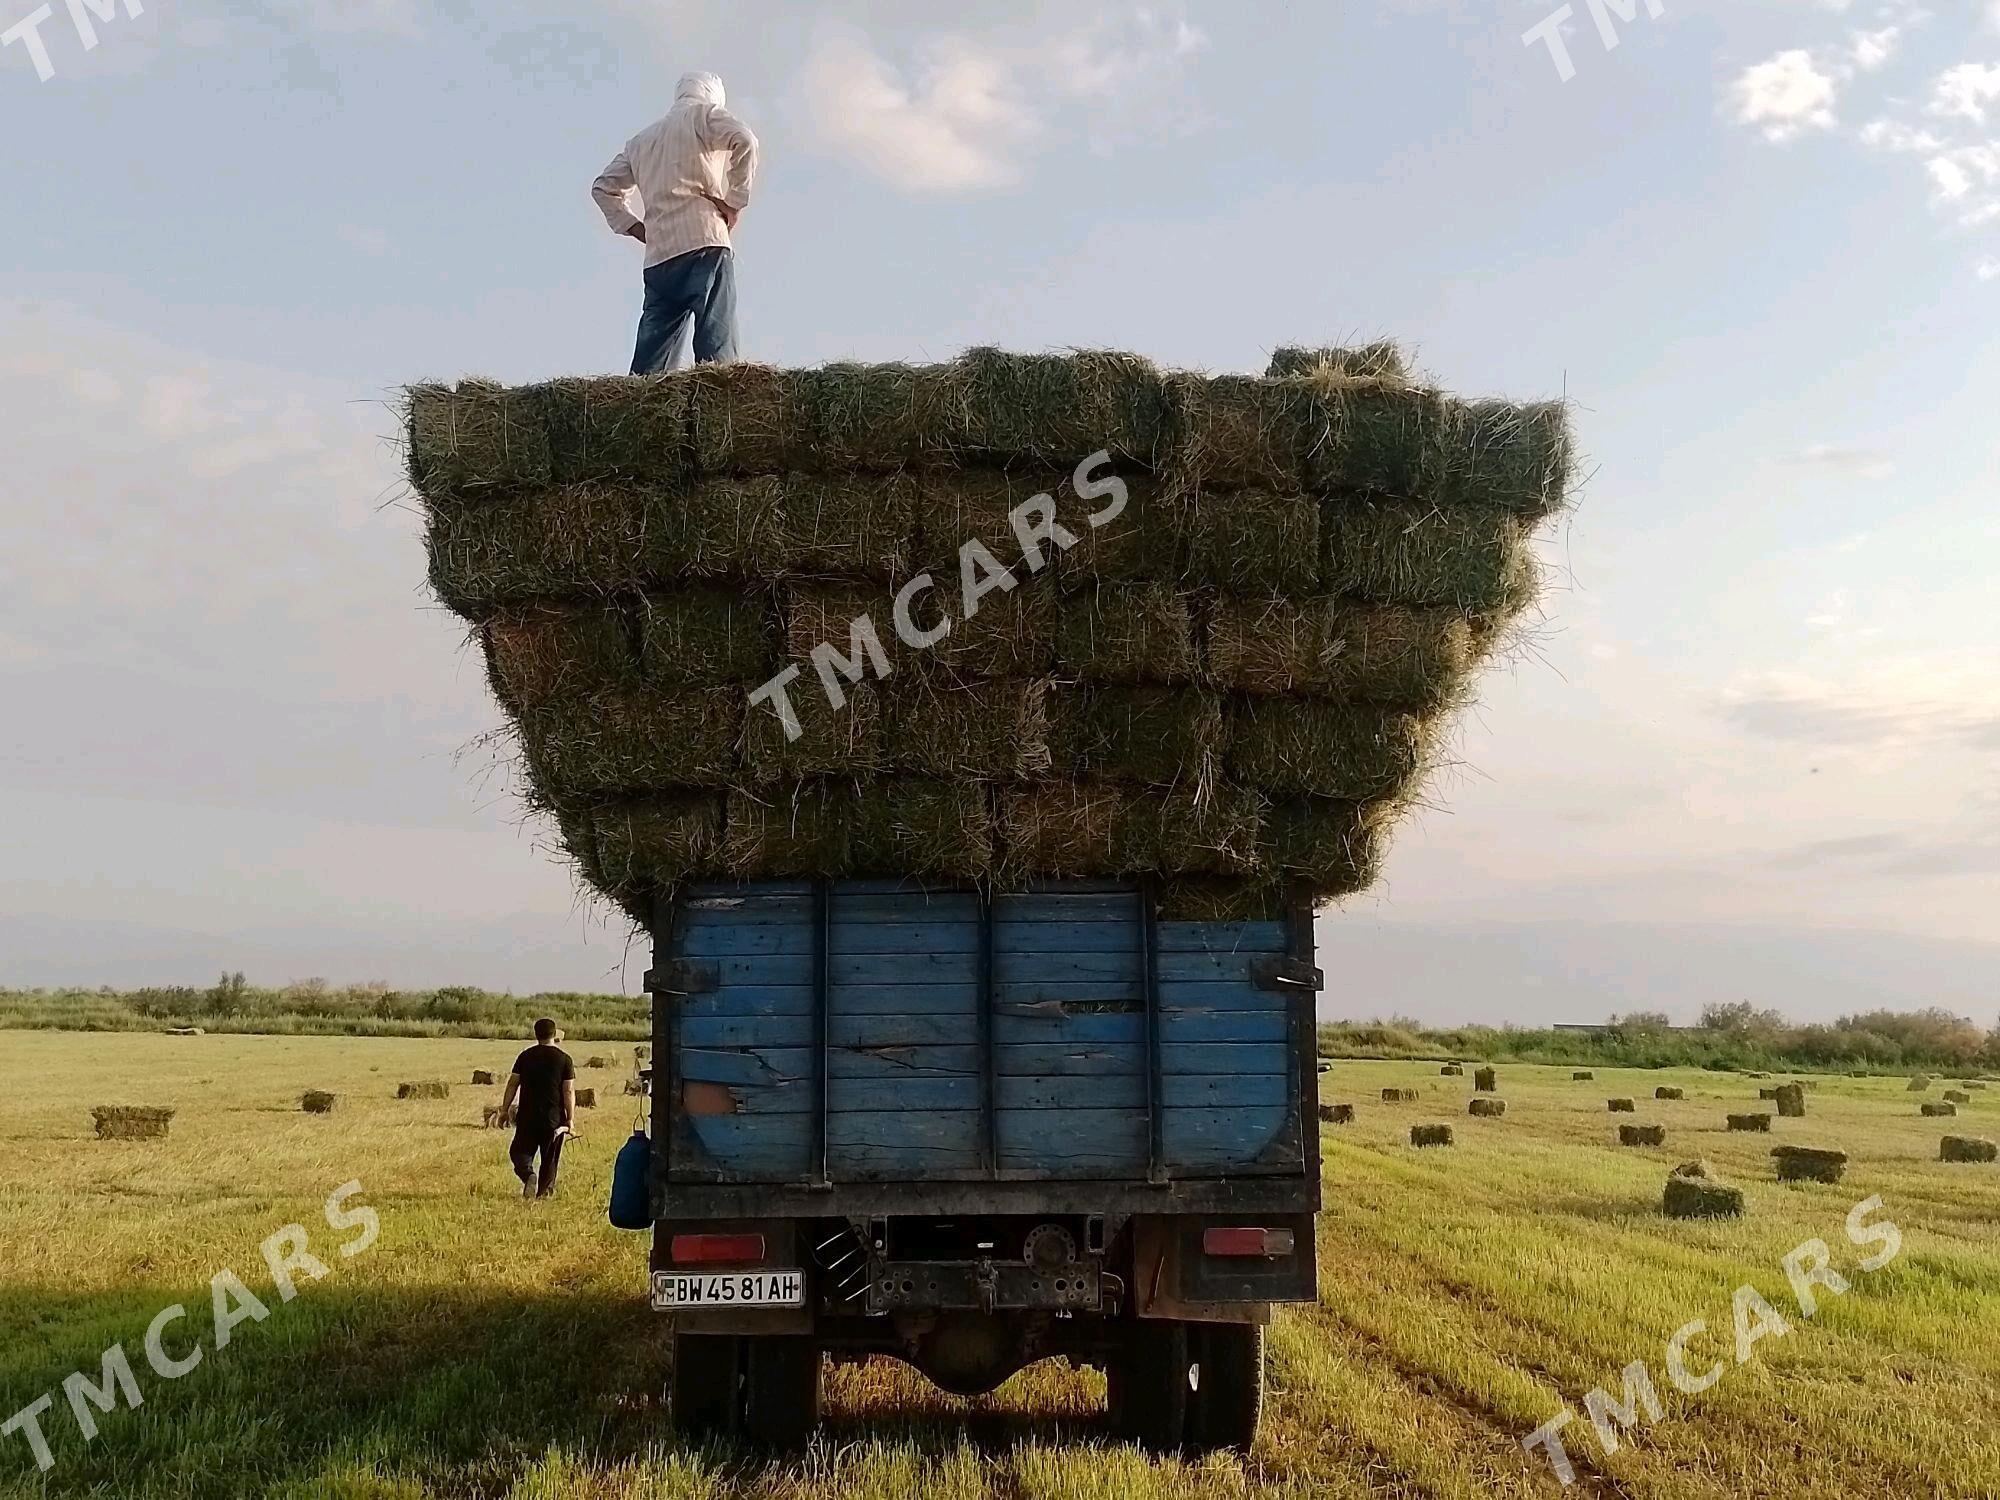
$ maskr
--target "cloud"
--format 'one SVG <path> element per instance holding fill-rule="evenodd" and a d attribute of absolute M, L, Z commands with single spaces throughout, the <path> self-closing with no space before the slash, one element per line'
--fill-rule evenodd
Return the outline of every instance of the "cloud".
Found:
<path fill-rule="evenodd" d="M 1832 129 L 1837 122 L 1834 110 L 1839 88 L 1834 77 L 1820 69 L 1810 52 L 1795 48 L 1745 70 L 1731 87 L 1738 123 L 1760 126 L 1767 139 L 1780 142 L 1791 139 L 1810 129 Z"/>
<path fill-rule="evenodd" d="M 2000 750 L 2000 680 L 1983 679 L 1960 668 L 1908 663 L 1879 666 L 1845 681 L 1831 681 L 1802 674 L 1778 672 L 1742 675 L 1724 691 L 1718 704 L 1723 717 L 1738 728 L 1761 737 L 1825 750 L 1884 751 L 1934 750 L 1947 744 L 1977 751 Z"/>
<path fill-rule="evenodd" d="M 1184 21 L 1137 9 L 1049 34 L 939 34 L 919 42 L 906 69 L 885 58 L 856 30 L 827 26 L 792 84 L 793 99 L 818 146 L 911 193 L 964 193 L 1002 189 L 1023 179 L 1034 157 L 1058 138 L 1082 136 L 1097 150 L 1180 128 L 1188 122 L 1178 83 L 1191 58 L 1206 45 L 1203 36 Z"/>
<path fill-rule="evenodd" d="M 2000 873 L 2000 837 L 1939 836 L 1897 831 L 1845 836 L 1808 842 L 1772 856 L 1767 862 L 1770 868 L 1789 870 L 1815 869 L 1828 865 L 1856 866 L 1874 876 L 1897 878 L 1933 878 Z"/>
<path fill-rule="evenodd" d="M 1895 55 L 1902 37 L 1901 27 L 1891 26 L 1874 32 L 1856 32 L 1851 39 L 1850 56 L 1855 66 L 1863 71 L 1875 71 L 1886 65 Z"/>
<path fill-rule="evenodd" d="M 1980 126 L 1987 124 L 1987 107 L 2000 97 L 2000 64 L 1988 65 L 1967 62 L 1947 69 L 1935 82 L 1927 112 L 1944 119 L 1964 118 Z"/>
<path fill-rule="evenodd" d="M 1820 467 L 1868 479 L 1880 479 L 1892 476 L 1895 471 L 1894 461 L 1887 455 L 1873 449 L 1833 444 L 1818 444 L 1805 448 L 1793 461 L 1801 465 Z"/>

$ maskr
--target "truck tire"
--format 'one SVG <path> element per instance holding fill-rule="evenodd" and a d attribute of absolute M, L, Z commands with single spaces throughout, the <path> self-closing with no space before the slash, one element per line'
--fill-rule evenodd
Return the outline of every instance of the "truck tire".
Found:
<path fill-rule="evenodd" d="M 1264 1327 L 1250 1324 L 1196 1324 L 1189 1331 L 1189 1350 L 1194 1369 L 1194 1381 L 1187 1408 L 1186 1451 L 1191 1458 L 1223 1450 L 1248 1454 L 1259 1426 L 1264 1392 Z"/>
<path fill-rule="evenodd" d="M 1135 1443 L 1147 1451 L 1162 1456 L 1182 1451 L 1190 1386 L 1190 1366 L 1187 1325 L 1172 1320 L 1137 1320 L 1122 1330 L 1120 1347 L 1107 1363 L 1108 1413 L 1110 1427 L 1116 1439 Z"/>
<path fill-rule="evenodd" d="M 754 1447 L 789 1452 L 807 1446 L 819 1424 L 824 1360 L 818 1342 L 807 1336 L 765 1335 L 745 1339 L 747 1367 L 743 1435 Z"/>
<path fill-rule="evenodd" d="M 684 1443 L 694 1445 L 732 1437 L 739 1431 L 743 1403 L 744 1339 L 740 1336 L 693 1335 L 677 1333 L 673 1337 L 673 1359 L 671 1377 L 671 1413 L 675 1431 Z"/>

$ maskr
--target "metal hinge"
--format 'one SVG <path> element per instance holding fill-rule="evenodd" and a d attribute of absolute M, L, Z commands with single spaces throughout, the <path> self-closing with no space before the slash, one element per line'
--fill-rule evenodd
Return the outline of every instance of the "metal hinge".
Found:
<path fill-rule="evenodd" d="M 673 960 L 661 967 L 648 969 L 643 978 L 643 988 L 648 994 L 669 996 L 708 993 L 715 991 L 719 984 L 719 970 L 716 965 L 685 960 Z"/>
<path fill-rule="evenodd" d="M 1304 960 L 1293 957 L 1267 957 L 1253 961 L 1250 967 L 1251 978 L 1258 988 L 1278 992 L 1295 991 L 1320 992 L 1325 988 L 1324 974 L 1318 967 Z"/>

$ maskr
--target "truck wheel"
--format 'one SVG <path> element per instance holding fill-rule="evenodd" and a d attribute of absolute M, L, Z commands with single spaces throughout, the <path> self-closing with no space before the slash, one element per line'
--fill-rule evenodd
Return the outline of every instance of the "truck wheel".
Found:
<path fill-rule="evenodd" d="M 743 1338 L 736 1336 L 674 1334 L 670 1408 L 675 1430 L 684 1443 L 694 1445 L 734 1436 L 739 1427 L 744 1369 Z"/>
<path fill-rule="evenodd" d="M 745 1339 L 747 1364 L 746 1397 L 743 1432 L 751 1445 L 785 1452 L 807 1445 L 820 1421 L 823 1355 L 816 1342 L 808 1336 L 770 1335 Z"/>
<path fill-rule="evenodd" d="M 1189 1342 L 1195 1377 L 1186 1414 L 1186 1450 L 1191 1457 L 1224 1450 L 1249 1453 L 1260 1421 L 1264 1390 L 1264 1327 L 1245 1324 L 1196 1324 L 1190 1329 Z"/>
<path fill-rule="evenodd" d="M 1190 1364 L 1187 1325 L 1169 1320 L 1137 1320 L 1124 1329 L 1120 1348 L 1107 1364 L 1108 1413 L 1111 1430 L 1119 1440 L 1133 1442 L 1152 1453 L 1164 1455 L 1182 1450 L 1190 1385 Z"/>

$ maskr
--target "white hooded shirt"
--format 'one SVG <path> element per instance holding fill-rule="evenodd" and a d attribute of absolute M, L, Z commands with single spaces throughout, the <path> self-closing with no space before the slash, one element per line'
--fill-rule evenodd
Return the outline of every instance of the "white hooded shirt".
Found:
<path fill-rule="evenodd" d="M 646 232 L 647 268 L 699 248 L 732 245 L 730 232 L 716 201 L 739 211 L 750 202 L 759 146 L 752 130 L 725 109 L 723 81 L 711 73 L 691 73 L 678 83 L 673 110 L 636 136 L 593 183 L 592 194 L 613 231 L 622 234 L 643 221 Z M 643 220 L 632 213 L 627 196 L 636 191 L 642 200 Z"/>

